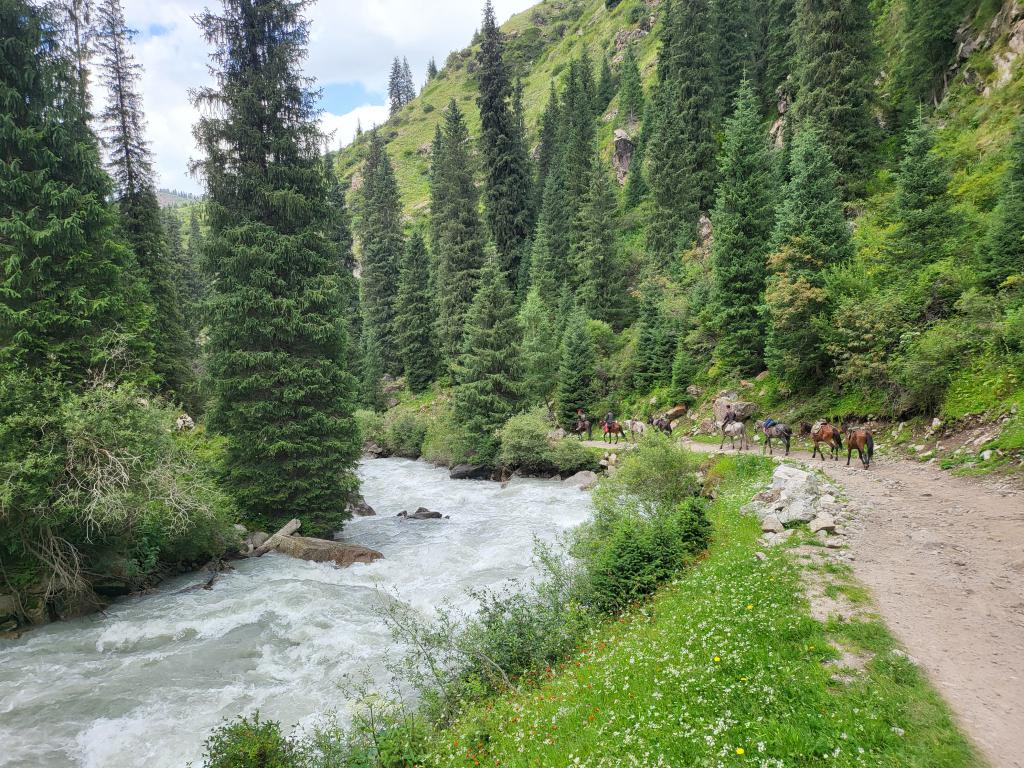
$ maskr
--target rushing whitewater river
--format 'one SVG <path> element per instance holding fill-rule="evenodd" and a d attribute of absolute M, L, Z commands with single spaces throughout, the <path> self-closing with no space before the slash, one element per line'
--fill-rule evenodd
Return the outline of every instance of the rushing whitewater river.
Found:
<path fill-rule="evenodd" d="M 211 590 L 178 591 L 204 578 L 194 574 L 167 583 L 154 594 L 118 601 L 102 615 L 47 625 L 16 641 L 0 641 L 0 766 L 24 768 L 137 768 L 179 768 L 201 757 L 203 740 L 218 722 L 256 709 L 287 726 L 309 724 L 321 711 L 344 711 L 354 686 L 362 679 L 385 680 L 384 657 L 399 652 L 378 614 L 381 602 L 395 596 L 426 613 L 447 600 L 463 610 L 472 607 L 465 590 L 529 576 L 534 537 L 549 541 L 589 516 L 589 499 L 584 493 L 552 481 L 516 480 L 503 489 L 496 483 L 449 480 L 446 471 L 405 459 L 366 461 L 360 469 L 365 497 L 379 516 L 355 519 L 346 526 L 344 539 L 382 551 L 386 559 L 345 569 L 292 559 L 276 553 L 235 563 L 236 571 L 224 573 Z M 447 520 L 405 521 L 394 515 L 420 506 L 451 515 Z"/>

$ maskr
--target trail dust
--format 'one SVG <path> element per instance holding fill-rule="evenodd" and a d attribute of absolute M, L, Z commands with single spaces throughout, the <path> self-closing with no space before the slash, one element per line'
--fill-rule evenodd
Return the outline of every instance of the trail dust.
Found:
<path fill-rule="evenodd" d="M 867 470 L 861 468 L 855 452 L 850 467 L 845 466 L 845 455 L 838 461 L 813 459 L 804 451 L 793 451 L 789 458 L 808 467 L 823 470 L 847 495 L 854 517 L 845 530 L 850 546 L 847 556 L 859 581 L 869 588 L 882 618 L 946 699 L 962 727 L 994 768 L 1024 768 L 1024 567 L 1024 493 L 1012 480 L 955 477 L 931 465 L 878 456 Z M 685 441 L 687 448 L 706 453 L 717 452 L 719 446 Z"/>

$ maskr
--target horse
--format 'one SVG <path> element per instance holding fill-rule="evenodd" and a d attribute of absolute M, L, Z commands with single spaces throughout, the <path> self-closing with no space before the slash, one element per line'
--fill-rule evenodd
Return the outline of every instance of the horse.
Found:
<path fill-rule="evenodd" d="M 592 440 L 592 424 L 590 420 L 584 417 L 577 420 L 571 431 L 573 434 L 577 435 L 580 441 L 584 440 L 582 435 L 586 434 L 588 440 Z"/>
<path fill-rule="evenodd" d="M 621 424 L 617 421 L 608 421 L 602 420 L 601 424 L 605 438 L 609 443 L 614 434 L 616 445 L 620 435 L 625 441 L 626 437 L 625 432 Z"/>
<path fill-rule="evenodd" d="M 626 426 L 630 432 L 630 438 L 632 442 L 636 443 L 636 435 L 638 434 L 642 437 L 645 432 L 647 425 L 634 417 L 626 421 Z"/>
<path fill-rule="evenodd" d="M 818 447 L 821 442 L 829 445 L 831 455 L 834 460 L 838 460 L 840 449 L 843 448 L 841 431 L 827 422 L 818 422 L 812 429 L 810 435 L 813 444 L 812 459 L 819 453 L 822 460 L 825 460 L 824 452 Z"/>
<path fill-rule="evenodd" d="M 769 455 L 773 455 L 772 442 L 773 437 L 779 439 L 785 446 L 785 455 L 789 455 L 792 433 L 790 428 L 787 424 L 778 423 L 768 426 L 768 420 L 757 422 L 757 426 L 766 437 L 766 444 L 762 448 L 762 452 L 768 451 Z"/>
<path fill-rule="evenodd" d="M 874 445 L 872 433 L 868 430 L 863 428 L 849 428 L 847 432 L 848 458 L 847 465 L 849 467 L 853 449 L 857 451 L 860 459 L 865 469 L 869 468 L 873 455 Z"/>
<path fill-rule="evenodd" d="M 749 447 L 749 440 L 747 436 L 745 423 L 741 421 L 735 420 L 721 425 L 722 439 L 719 450 L 723 450 L 725 438 L 729 437 L 731 442 L 731 446 L 735 451 L 735 439 L 738 435 L 740 439 L 740 450 L 744 450 L 746 446 Z"/>
<path fill-rule="evenodd" d="M 666 418 L 650 416 L 648 420 L 648 424 L 670 436 L 672 433 L 672 427 L 670 422 Z"/>

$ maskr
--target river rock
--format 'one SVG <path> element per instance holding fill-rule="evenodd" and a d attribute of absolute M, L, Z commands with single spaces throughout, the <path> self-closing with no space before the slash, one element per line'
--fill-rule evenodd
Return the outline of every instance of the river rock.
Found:
<path fill-rule="evenodd" d="M 779 519 L 777 515 L 773 514 L 768 514 L 762 521 L 761 528 L 763 533 L 780 533 L 786 529 Z"/>
<path fill-rule="evenodd" d="M 358 495 L 349 501 L 347 508 L 351 515 L 359 517 L 372 516 L 376 515 L 375 511 L 365 500 L 362 495 Z"/>
<path fill-rule="evenodd" d="M 415 512 L 411 513 L 403 510 L 396 516 L 405 519 L 414 520 L 437 519 L 442 519 L 443 515 L 439 512 L 429 510 L 424 507 L 419 507 Z"/>
<path fill-rule="evenodd" d="M 449 475 L 451 479 L 460 480 L 472 479 L 475 480 L 487 480 L 490 476 L 490 470 L 486 467 L 481 465 L 459 464 L 452 468 Z"/>
<path fill-rule="evenodd" d="M 333 562 L 337 565 L 346 567 L 356 563 L 371 563 L 383 557 L 382 553 L 362 546 L 321 539 L 293 535 L 281 537 L 277 546 L 278 551 L 293 557 L 314 562 Z"/>
<path fill-rule="evenodd" d="M 783 525 L 795 523 L 808 523 L 819 514 L 820 488 L 817 478 L 809 472 L 787 465 L 779 465 L 773 474 L 772 487 L 756 495 L 751 503 L 745 506 L 744 511 L 758 515 L 759 519 L 765 520 L 769 515 L 775 515 Z"/>
<path fill-rule="evenodd" d="M 573 486 L 583 490 L 588 490 L 594 487 L 598 483 L 598 478 L 597 474 L 591 471 L 584 470 L 576 473 L 562 481 L 566 485 Z"/>

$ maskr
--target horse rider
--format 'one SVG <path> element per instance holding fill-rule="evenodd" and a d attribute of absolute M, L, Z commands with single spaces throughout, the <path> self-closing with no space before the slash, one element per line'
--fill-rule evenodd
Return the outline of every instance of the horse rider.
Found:
<path fill-rule="evenodd" d="M 731 403 L 726 406 L 725 414 L 724 412 L 722 427 L 724 427 L 730 423 L 737 420 L 732 404 Z"/>
<path fill-rule="evenodd" d="M 604 420 L 605 424 L 610 428 L 613 424 L 615 420 L 613 412 L 610 409 L 605 415 Z"/>

